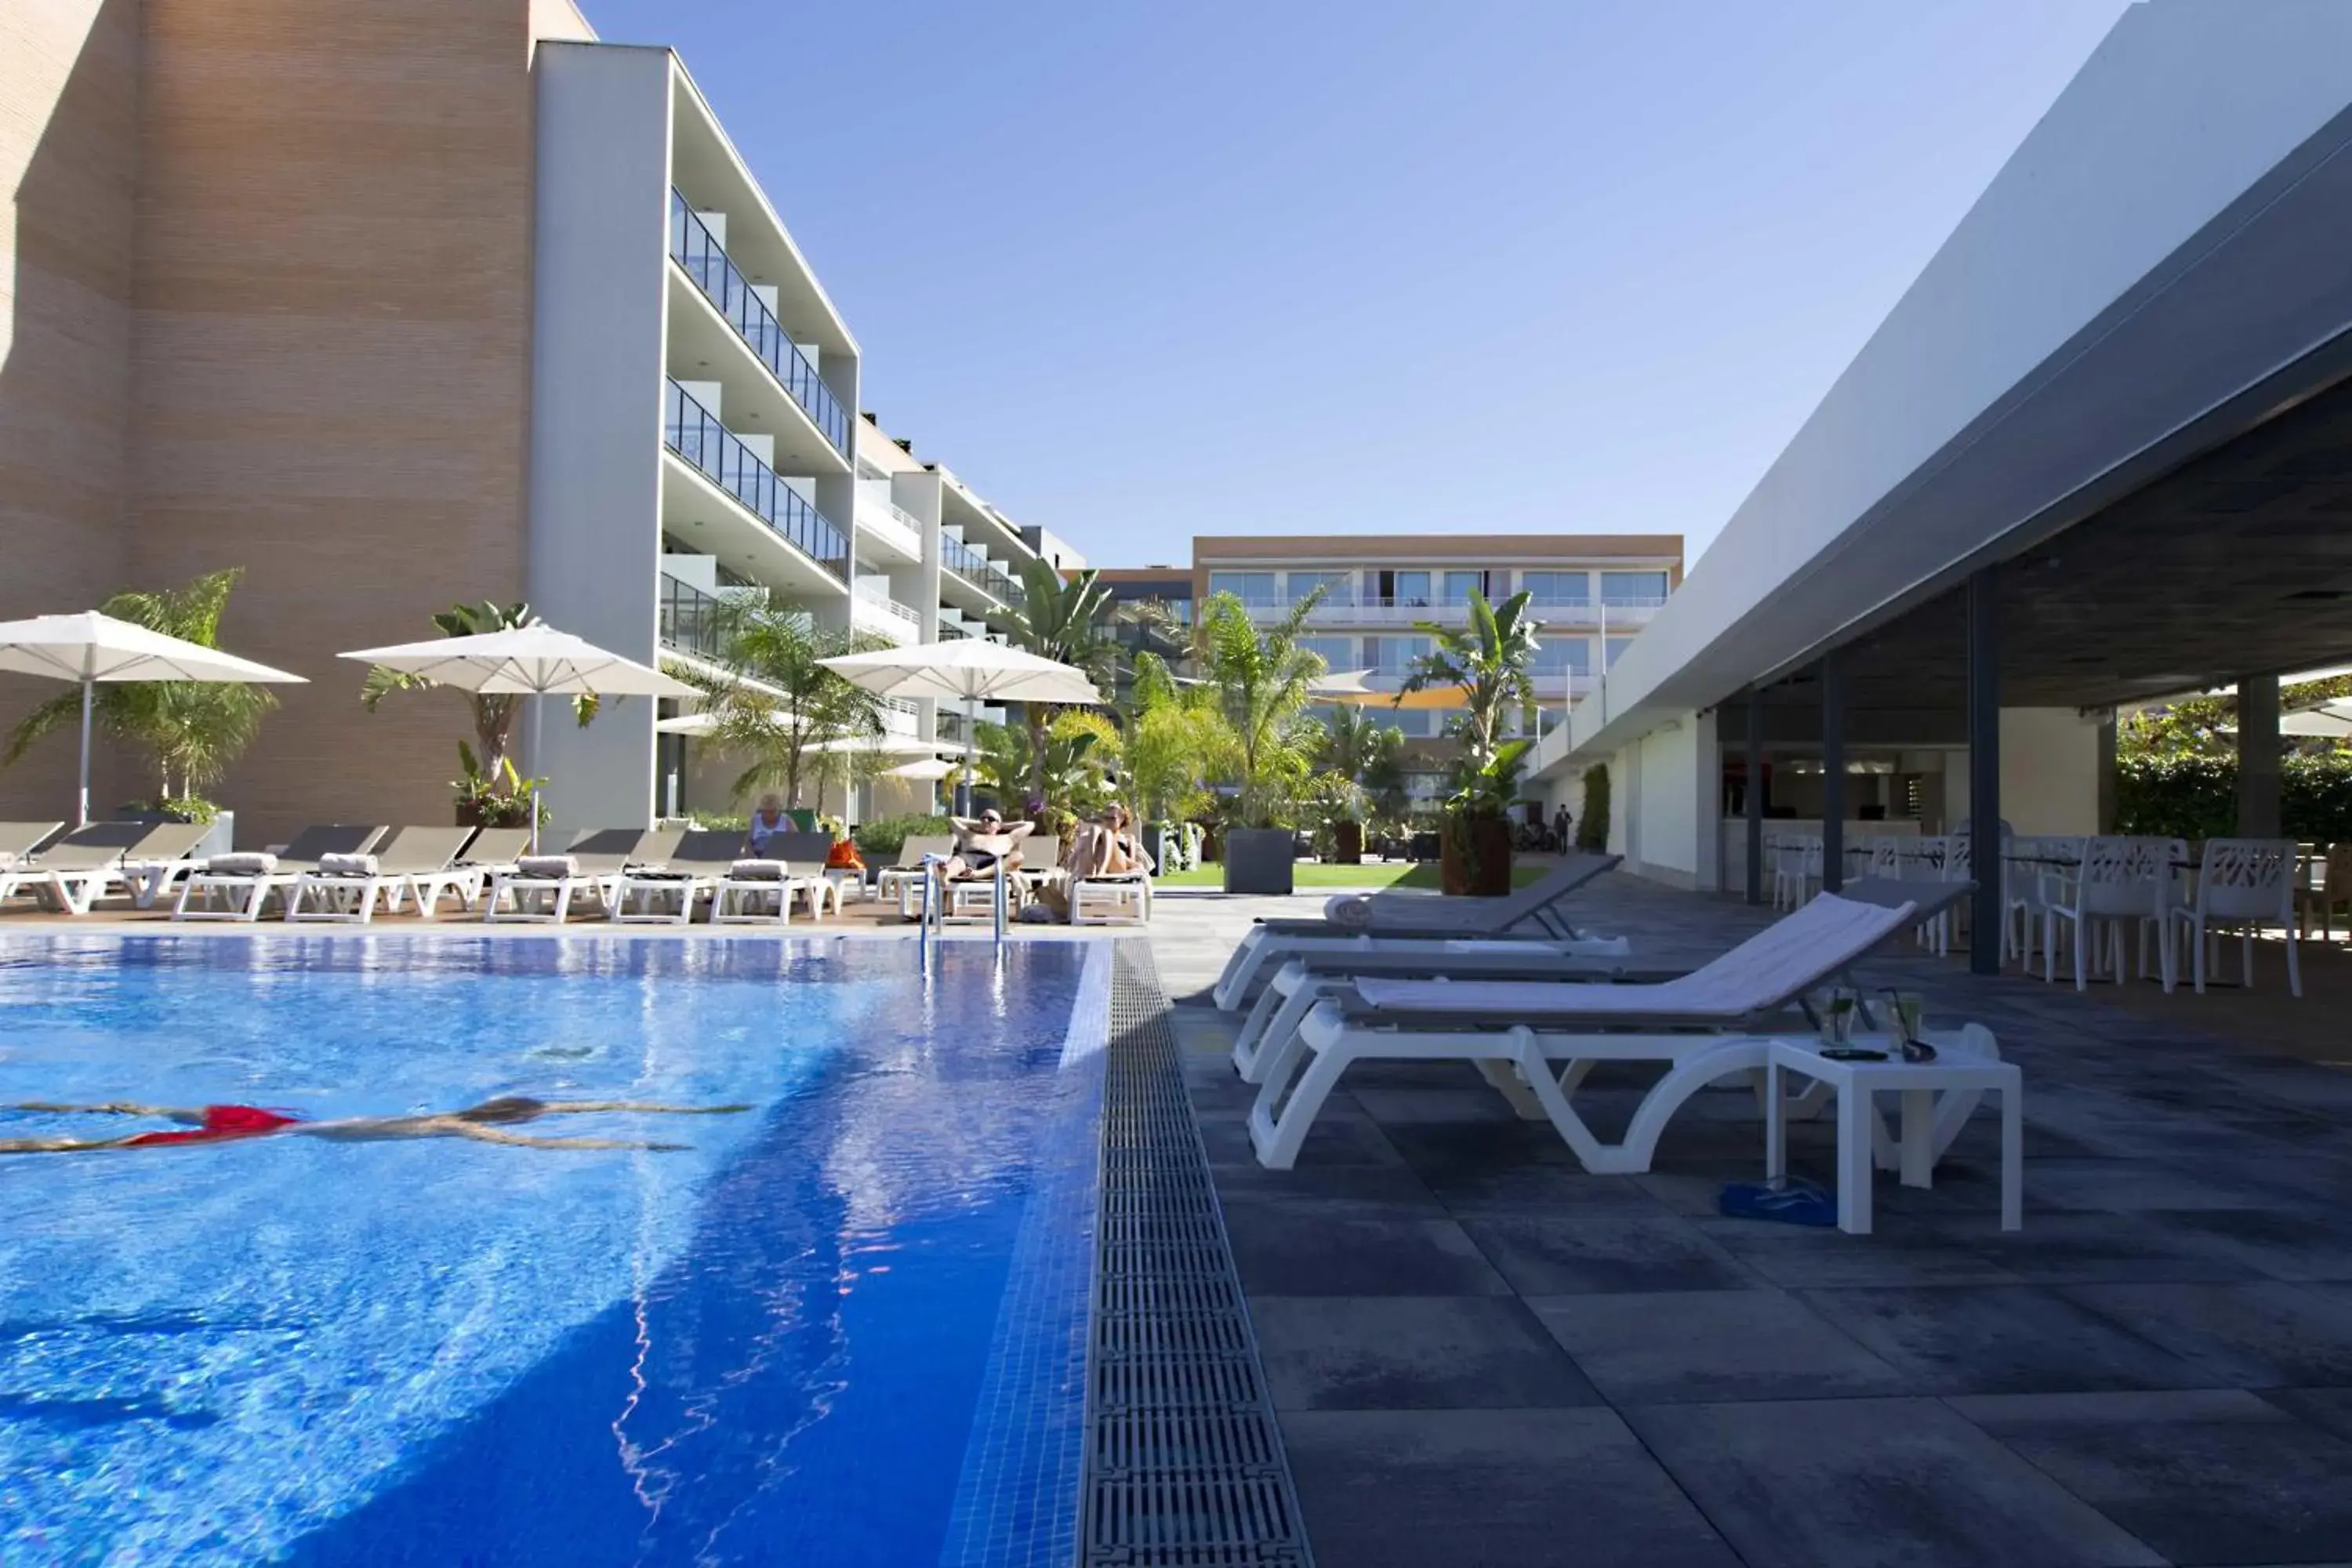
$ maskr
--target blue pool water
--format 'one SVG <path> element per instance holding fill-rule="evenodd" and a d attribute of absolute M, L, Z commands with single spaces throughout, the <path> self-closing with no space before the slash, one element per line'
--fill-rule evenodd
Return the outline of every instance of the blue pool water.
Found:
<path fill-rule="evenodd" d="M 451 1136 L 359 1142 L 283 1135 L 219 1144 L 0 1156 L 0 1564 L 1065 1564 L 1073 1552 L 1108 947 L 1100 943 L 940 944 L 926 965 L 914 943 L 829 940 L 709 942 L 352 938 L 0 941 L 0 1103 L 257 1104 L 317 1121 L 450 1111 L 499 1096 L 751 1109 L 696 1116 L 631 1111 L 541 1117 L 508 1132 L 684 1144 L 681 1149 L 530 1149 Z M 0 1139 L 115 1137 L 173 1125 L 125 1114 L 2 1110 Z"/>

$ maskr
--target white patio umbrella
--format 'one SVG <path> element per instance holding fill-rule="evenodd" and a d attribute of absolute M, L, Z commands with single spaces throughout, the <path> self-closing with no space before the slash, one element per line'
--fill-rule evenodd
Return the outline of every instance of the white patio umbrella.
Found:
<path fill-rule="evenodd" d="M 2342 739 L 2352 738 L 2352 703 L 2337 699 L 2315 708 L 2286 714 L 2280 720 L 2279 728 L 2281 734 L 2302 737 Z"/>
<path fill-rule="evenodd" d="M 1107 700 L 1079 668 L 983 638 L 966 637 L 936 644 L 905 646 L 837 657 L 820 661 L 860 687 L 885 695 L 963 701 L 966 710 L 967 733 L 971 731 L 980 700 L 1042 702 L 1077 706 L 1101 706 Z"/>
<path fill-rule="evenodd" d="M 338 656 L 415 675 L 434 682 L 477 693 L 528 695 L 540 700 L 551 695 L 614 697 L 631 696 L 692 698 L 700 690 L 657 669 L 602 648 L 542 623 L 489 633 L 346 652 Z M 532 702 L 531 754 L 535 764 L 540 754 L 543 701 Z M 538 849 L 538 794 L 534 787 L 532 805 L 532 848 Z"/>
<path fill-rule="evenodd" d="M 305 683 L 307 679 L 95 612 L 82 612 L 0 623 L 0 669 L 75 681 L 81 686 L 80 754 L 77 826 L 88 825 L 93 691 L 96 683 L 186 681 L 215 683 Z"/>
<path fill-rule="evenodd" d="M 938 781 L 951 775 L 958 771 L 957 765 L 950 762 L 937 758 L 923 758 L 886 770 L 892 776 L 920 781 Z"/>

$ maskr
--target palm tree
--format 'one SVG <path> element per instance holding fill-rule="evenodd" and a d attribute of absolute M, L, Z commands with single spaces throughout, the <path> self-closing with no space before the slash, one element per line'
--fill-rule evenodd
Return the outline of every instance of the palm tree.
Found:
<path fill-rule="evenodd" d="M 264 717 L 278 704 L 264 688 L 239 683 L 125 682 L 99 684 L 93 695 L 92 721 L 106 732 L 149 752 L 159 784 L 159 803 L 186 799 L 217 780 L 254 738 Z M 116 594 L 99 607 L 101 614 L 208 647 L 217 646 L 220 618 L 242 569 L 231 569 L 201 576 L 180 587 L 153 593 L 135 591 Z M 16 762 L 42 735 L 79 723 L 81 695 L 78 689 L 40 704 L 13 728 L 0 754 L 0 767 Z"/>
<path fill-rule="evenodd" d="M 1009 614 L 1006 626 L 1007 641 L 1025 651 L 1082 669 L 1098 687 L 1111 685 L 1116 667 L 1117 645 L 1108 625 L 1115 604 L 1109 589 L 1098 582 L 1098 571 L 1089 568 L 1066 580 L 1051 563 L 1038 557 L 1022 563 L 1023 603 Z M 1046 735 L 1052 714 L 1050 704 L 1024 703 L 1032 764 L 1029 792 L 1042 800 L 1045 795 Z"/>
<path fill-rule="evenodd" d="M 1475 588 L 1469 594 L 1467 625 L 1457 628 L 1423 622 L 1415 628 L 1433 638 L 1432 651 L 1416 658 L 1398 697 L 1433 687 L 1460 688 L 1465 710 L 1451 731 L 1463 746 L 1446 810 L 1449 851 L 1458 870 L 1447 871 L 1447 891 L 1508 892 L 1507 837 L 1500 855 L 1500 887 L 1482 885 L 1475 823 L 1505 817 L 1517 793 L 1523 760 L 1534 742 L 1527 739 L 1503 739 L 1506 721 L 1516 710 L 1527 731 L 1535 729 L 1535 694 L 1531 669 L 1540 626 L 1527 615 L 1532 594 L 1524 590 L 1495 607 Z"/>
<path fill-rule="evenodd" d="M 1233 731 L 1239 816 L 1247 826 L 1271 826 L 1282 803 L 1306 775 L 1317 728 L 1300 723 L 1315 679 L 1326 670 L 1323 658 L 1300 644 L 1303 625 L 1324 594 L 1320 586 L 1296 603 L 1282 622 L 1261 630 L 1237 595 L 1221 592 L 1207 602 L 1199 628 L 1199 661 L 1220 697 L 1224 718 Z"/>
<path fill-rule="evenodd" d="M 1494 607 L 1475 587 L 1469 592 L 1467 625 L 1459 628 L 1422 621 L 1415 629 L 1432 638 L 1433 650 L 1416 658 L 1398 697 L 1434 687 L 1459 687 L 1465 696 L 1458 733 L 1469 758 L 1482 763 L 1496 754 L 1507 721 L 1515 710 L 1523 717 L 1523 728 L 1534 728 L 1536 697 L 1532 669 L 1540 626 L 1527 614 L 1532 593 L 1523 590 Z"/>
<path fill-rule="evenodd" d="M 476 732 L 473 747 L 460 746 L 468 779 L 496 780 L 510 771 L 508 764 L 515 725 L 523 710 L 521 694 L 464 692 Z M 527 602 L 504 605 L 487 600 L 475 604 L 457 604 L 430 617 L 437 631 L 449 637 L 476 636 L 540 625 L 542 620 Z M 400 691 L 436 689 L 439 684 L 425 677 L 378 666 L 370 668 L 363 683 L 361 701 L 367 711 L 373 712 L 387 695 Z M 572 699 L 577 721 L 583 727 L 593 719 L 599 704 L 592 694 Z"/>
<path fill-rule="evenodd" d="M 1346 783 L 1353 792 L 1344 819 L 1356 823 L 1368 812 L 1400 816 L 1403 801 L 1402 732 L 1393 725 L 1380 723 L 1362 705 L 1342 704 L 1336 707 L 1326 722 L 1318 754 L 1318 764 L 1328 773 Z M 1350 852 L 1343 840 L 1341 852 Z"/>
<path fill-rule="evenodd" d="M 1147 822 L 1164 821 L 1184 808 L 1186 800 L 1200 792 L 1208 777 L 1229 764 L 1234 752 L 1234 736 L 1222 713 L 1219 693 L 1206 685 L 1180 685 L 1162 658 L 1147 651 L 1137 654 L 1126 721 L 1125 777 L 1140 817 Z"/>
<path fill-rule="evenodd" d="M 884 645 L 880 638 L 818 626 L 805 610 L 772 605 L 762 597 L 725 597 L 712 618 L 724 651 L 722 661 L 736 679 L 705 682 L 706 710 L 714 718 L 709 741 L 751 760 L 730 788 L 739 797 L 764 786 L 782 785 L 788 806 L 799 806 L 802 782 L 819 775 L 827 745 L 839 741 L 879 738 L 885 731 L 883 700 L 824 666 L 821 660 Z"/>

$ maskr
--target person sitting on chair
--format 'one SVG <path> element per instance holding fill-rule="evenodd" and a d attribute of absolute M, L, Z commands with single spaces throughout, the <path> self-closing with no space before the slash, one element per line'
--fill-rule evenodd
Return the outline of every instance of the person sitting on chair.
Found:
<path fill-rule="evenodd" d="M 940 868 L 943 879 L 950 881 L 978 879 L 1017 868 L 1023 860 L 1018 843 L 1035 830 L 1034 822 L 1005 824 L 1000 812 L 992 807 L 984 810 L 978 819 L 950 818 L 957 834 L 954 848 Z"/>
<path fill-rule="evenodd" d="M 752 858 L 768 859 L 770 841 L 791 830 L 792 823 L 784 814 L 779 795 L 770 793 L 762 795 L 749 822 L 749 841 Z"/>

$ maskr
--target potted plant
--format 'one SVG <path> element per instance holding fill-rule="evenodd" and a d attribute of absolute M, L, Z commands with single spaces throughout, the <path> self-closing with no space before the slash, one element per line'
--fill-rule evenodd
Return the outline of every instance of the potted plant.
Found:
<path fill-rule="evenodd" d="M 529 792 L 545 780 L 519 780 L 509 756 L 512 735 L 525 699 L 517 693 L 464 692 L 475 728 L 475 745 L 459 744 L 463 777 L 453 782 L 455 826 L 530 826 Z M 430 617 L 444 637 L 469 637 L 539 625 L 541 619 L 526 602 L 504 605 L 487 600 L 478 604 L 458 604 Z M 437 683 L 424 676 L 378 666 L 370 668 L 361 691 L 363 709 L 372 713 L 391 692 L 436 688 Z M 577 723 L 584 728 L 594 719 L 600 705 L 595 695 L 582 695 L 572 700 Z M 520 785 L 523 795 L 519 800 L 509 792 L 511 785 Z"/>
<path fill-rule="evenodd" d="M 1468 595 L 1466 625 L 1457 627 L 1423 621 L 1415 628 L 1431 638 L 1433 650 L 1416 659 L 1397 698 L 1435 687 L 1459 689 L 1463 711 L 1448 731 L 1462 746 L 1441 830 L 1441 889 L 1449 895 L 1499 896 L 1510 891 L 1512 829 L 1507 818 L 1532 741 L 1503 739 L 1508 721 L 1517 715 L 1524 731 L 1536 728 L 1532 668 L 1539 626 L 1527 614 L 1532 594 L 1524 590 L 1494 606 L 1475 588 Z"/>
<path fill-rule="evenodd" d="M 1283 621 L 1265 628 L 1255 626 L 1238 596 L 1223 592 L 1209 599 L 1199 626 L 1202 662 L 1210 685 L 1220 692 L 1223 715 L 1233 736 L 1229 764 L 1234 790 L 1233 821 L 1223 838 L 1224 889 L 1230 893 L 1288 895 L 1293 889 L 1294 837 L 1289 819 L 1296 795 L 1310 773 L 1310 754 L 1322 729 L 1304 715 L 1314 680 L 1325 669 L 1323 658 L 1300 644 L 1301 627 L 1323 595 L 1319 588 L 1296 603 Z"/>

